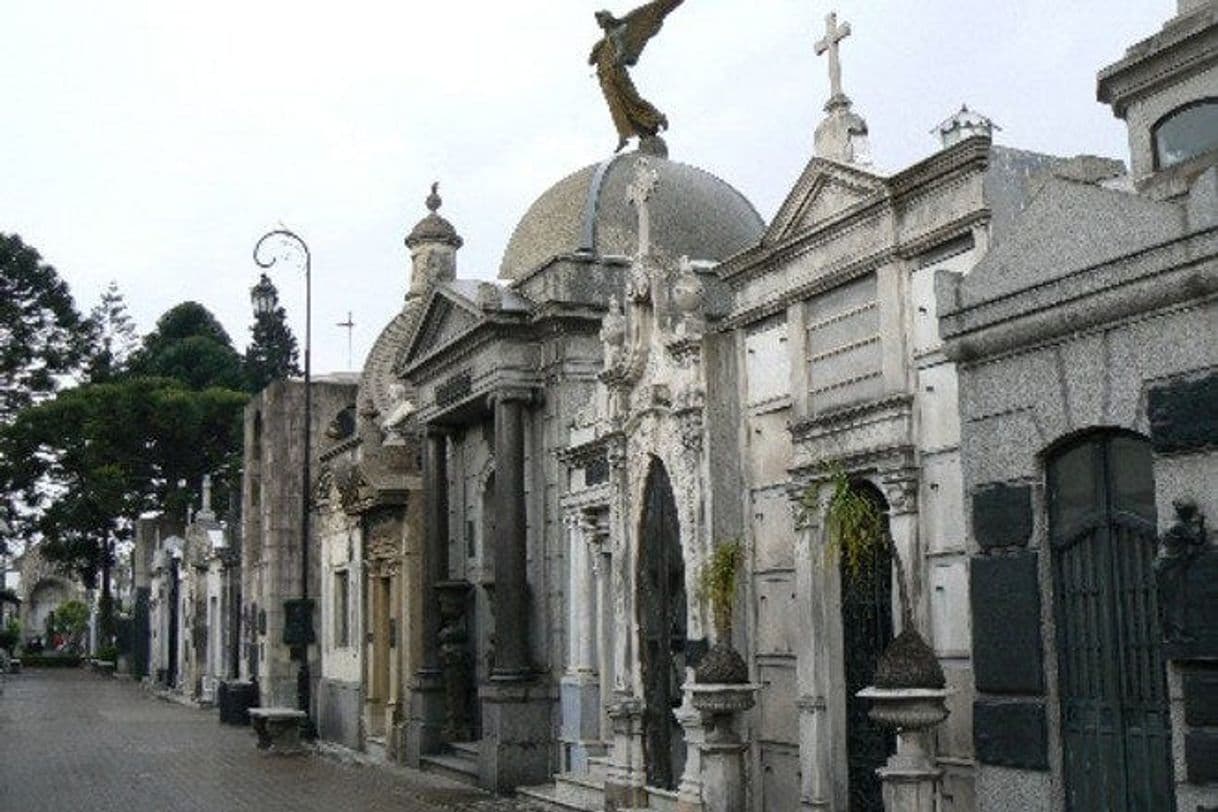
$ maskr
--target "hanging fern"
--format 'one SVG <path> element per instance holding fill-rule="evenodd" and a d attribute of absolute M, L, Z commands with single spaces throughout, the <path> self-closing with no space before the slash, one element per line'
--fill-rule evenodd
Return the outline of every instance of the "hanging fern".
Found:
<path fill-rule="evenodd" d="M 850 580 L 857 581 L 867 573 L 878 551 L 890 543 L 886 531 L 883 513 L 874 500 L 869 498 L 851 482 L 847 473 L 838 465 L 830 469 L 829 485 L 832 489 L 827 510 L 828 547 L 830 555 L 840 556 Z"/>
<path fill-rule="evenodd" d="M 725 640 L 730 638 L 736 592 L 736 584 L 744 559 L 744 547 L 740 540 L 735 539 L 718 544 L 700 570 L 699 577 L 698 599 L 709 602 L 715 627 L 721 638 Z"/>

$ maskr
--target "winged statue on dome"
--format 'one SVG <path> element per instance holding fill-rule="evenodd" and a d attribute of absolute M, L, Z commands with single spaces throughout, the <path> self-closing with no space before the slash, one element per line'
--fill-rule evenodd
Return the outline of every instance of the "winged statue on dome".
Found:
<path fill-rule="evenodd" d="M 591 51 L 588 64 L 595 66 L 600 84 L 619 136 L 619 142 L 615 152 L 624 148 L 632 136 L 642 139 L 656 138 L 659 131 L 668 129 L 668 119 L 655 106 L 641 97 L 634 84 L 627 69 L 634 66 L 647 43 L 659 32 L 667 15 L 677 8 L 685 0 L 652 0 L 620 18 L 605 10 L 596 12 L 595 17 L 604 34 Z"/>

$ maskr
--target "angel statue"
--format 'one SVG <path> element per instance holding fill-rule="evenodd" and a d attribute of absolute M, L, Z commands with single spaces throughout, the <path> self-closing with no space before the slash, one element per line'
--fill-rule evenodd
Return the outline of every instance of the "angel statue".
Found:
<path fill-rule="evenodd" d="M 637 64 L 638 59 L 647 42 L 659 32 L 666 16 L 679 6 L 685 0 L 652 0 L 619 19 L 608 11 L 596 11 L 595 18 L 605 35 L 593 47 L 589 60 L 589 65 L 594 65 L 615 126 L 620 137 L 615 153 L 624 148 L 631 137 L 655 137 L 659 131 L 669 128 L 666 116 L 638 94 L 627 68 Z"/>

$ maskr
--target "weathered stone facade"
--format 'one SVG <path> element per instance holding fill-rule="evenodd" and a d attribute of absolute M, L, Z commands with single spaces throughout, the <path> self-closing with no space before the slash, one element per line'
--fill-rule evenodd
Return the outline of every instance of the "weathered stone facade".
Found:
<path fill-rule="evenodd" d="M 305 387 L 300 380 L 275 381 L 250 401 L 245 410 L 245 445 L 243 457 L 241 579 L 242 610 L 240 679 L 258 683 L 261 706 L 297 707 L 299 665 L 284 642 L 285 600 L 300 598 L 302 585 L 302 501 L 303 425 Z M 311 437 L 313 471 L 317 471 L 317 449 L 328 421 L 351 402 L 356 385 L 340 376 L 313 379 Z M 308 594 L 314 601 L 312 629 L 321 629 L 316 601 L 319 594 L 320 549 L 317 534 L 310 532 Z M 316 698 L 320 672 L 319 646 L 307 645 L 312 684 L 309 693 Z"/>
<path fill-rule="evenodd" d="M 1173 808 L 1190 809 L 1215 805 L 1212 719 L 1194 710 L 1213 697 L 1202 687 L 1218 659 L 1212 625 L 1218 598 L 1211 579 L 1218 553 L 1201 523 L 1218 512 L 1214 483 L 1218 476 L 1218 397 L 1214 392 L 1218 359 L 1218 143 L 1168 166 L 1155 159 L 1157 124 L 1210 98 L 1218 84 L 1218 3 L 1182 3 L 1180 15 L 1100 75 L 1100 95 L 1129 126 L 1135 193 L 1094 174 L 1066 171 L 1045 180 L 1002 242 L 968 275 L 941 277 L 942 329 L 948 356 L 959 363 L 964 487 L 971 519 L 965 526 L 971 559 L 972 623 L 976 668 L 973 734 L 978 764 L 979 809 Z"/>

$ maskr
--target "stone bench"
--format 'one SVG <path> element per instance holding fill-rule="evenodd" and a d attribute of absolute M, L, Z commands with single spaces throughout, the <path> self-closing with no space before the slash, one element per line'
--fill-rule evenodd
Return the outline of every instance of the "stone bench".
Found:
<path fill-rule="evenodd" d="M 21 672 L 22 662 L 19 658 L 12 658 L 9 662 L 9 673 L 16 674 Z"/>
<path fill-rule="evenodd" d="M 302 752 L 300 731 L 302 724 L 307 718 L 307 714 L 300 710 L 283 707 L 268 707 L 266 708 L 249 708 L 248 714 L 258 739 L 258 748 L 271 753 L 286 754 Z"/>
<path fill-rule="evenodd" d="M 113 661 L 97 659 L 91 659 L 90 663 L 92 670 L 103 675 L 113 675 L 116 670 L 116 663 Z"/>

